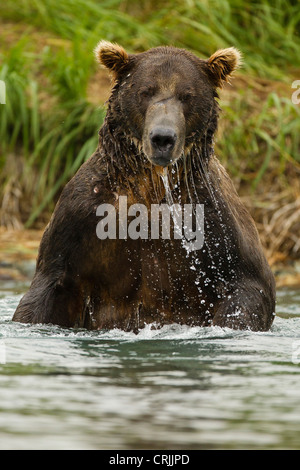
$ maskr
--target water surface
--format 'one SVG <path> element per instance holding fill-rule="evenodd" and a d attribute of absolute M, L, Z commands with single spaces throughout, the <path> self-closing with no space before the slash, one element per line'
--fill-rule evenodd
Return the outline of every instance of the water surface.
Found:
<path fill-rule="evenodd" d="M 6 286 L 0 292 L 0 449 L 283 449 L 300 449 L 300 290 L 285 289 L 278 292 L 277 315 L 271 330 L 264 333 L 234 331 L 217 327 L 205 328 L 171 325 L 158 330 L 147 326 L 136 335 L 116 330 L 95 332 L 62 328 L 50 325 L 26 325 L 12 322 L 11 318 L 25 287 Z"/>

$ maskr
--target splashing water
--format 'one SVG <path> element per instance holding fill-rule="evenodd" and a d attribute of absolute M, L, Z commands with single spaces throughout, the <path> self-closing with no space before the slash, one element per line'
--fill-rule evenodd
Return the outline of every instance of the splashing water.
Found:
<path fill-rule="evenodd" d="M 180 238 L 182 245 L 188 254 L 192 253 L 193 251 L 201 248 L 203 243 L 204 229 L 204 213 L 202 204 L 195 204 L 190 195 L 189 194 L 190 203 L 186 204 L 182 204 L 174 201 L 173 194 L 170 185 L 168 173 L 168 168 L 164 168 L 161 176 L 165 191 L 165 196 L 174 225 L 174 234 L 178 234 L 174 238 Z M 180 182 L 178 181 L 177 188 L 180 195 L 181 189 Z M 197 230 L 193 231 L 193 219 Z M 181 197 L 178 197 L 179 201 L 181 201 Z M 177 175 L 178 173 L 178 167 L 177 169 Z"/>

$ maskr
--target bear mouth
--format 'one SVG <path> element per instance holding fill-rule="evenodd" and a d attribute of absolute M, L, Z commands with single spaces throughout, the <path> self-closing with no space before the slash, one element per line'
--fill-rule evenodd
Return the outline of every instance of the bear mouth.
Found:
<path fill-rule="evenodd" d="M 172 165 L 175 160 L 176 159 L 171 158 L 168 154 L 161 153 L 161 155 L 156 155 L 151 157 L 150 160 L 154 165 L 163 166 L 161 167 L 166 167 L 170 165 Z"/>
<path fill-rule="evenodd" d="M 160 166 L 164 168 L 173 165 L 177 160 L 173 153 L 169 154 L 170 153 L 159 152 L 161 153 L 155 153 L 150 155 L 146 153 L 145 154 L 150 163 L 156 166 Z"/>

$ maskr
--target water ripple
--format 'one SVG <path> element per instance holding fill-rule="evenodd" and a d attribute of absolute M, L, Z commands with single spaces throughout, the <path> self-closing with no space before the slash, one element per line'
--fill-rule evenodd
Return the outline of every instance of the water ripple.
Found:
<path fill-rule="evenodd" d="M 9 292 L 0 294 L 0 448 L 19 449 L 142 449 L 257 448 L 299 448 L 300 414 L 299 410 L 300 388 L 299 378 L 300 348 L 300 290 L 279 291 L 277 313 L 272 329 L 267 332 L 236 331 L 218 327 L 205 328 L 170 325 L 158 329 L 153 325 L 147 325 L 136 334 L 125 332 L 118 329 L 103 331 L 61 328 L 53 325 L 29 325 L 11 322 L 11 318 L 21 296 Z"/>

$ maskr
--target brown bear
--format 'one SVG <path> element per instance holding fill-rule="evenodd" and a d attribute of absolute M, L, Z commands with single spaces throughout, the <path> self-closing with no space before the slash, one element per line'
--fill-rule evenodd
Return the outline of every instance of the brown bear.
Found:
<path fill-rule="evenodd" d="M 13 321 L 56 324 L 66 327 L 82 327 L 90 329 L 118 328 L 136 331 L 150 323 L 160 326 L 172 323 L 203 326 L 215 325 L 237 329 L 268 330 L 272 324 L 275 307 L 275 282 L 262 249 L 254 222 L 242 204 L 228 175 L 214 154 L 214 137 L 217 127 L 219 110 L 217 91 L 239 65 L 240 53 L 234 48 L 219 50 L 206 61 L 185 50 L 162 46 L 137 54 L 129 54 L 118 45 L 102 40 L 96 49 L 97 60 L 112 73 L 113 83 L 105 120 L 99 132 L 99 144 L 94 154 L 81 167 L 64 189 L 41 241 L 35 274 L 30 289 L 21 300 L 13 317 Z"/>

